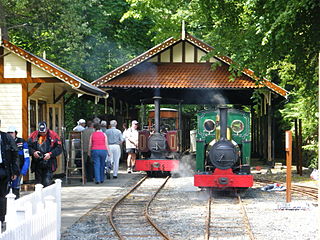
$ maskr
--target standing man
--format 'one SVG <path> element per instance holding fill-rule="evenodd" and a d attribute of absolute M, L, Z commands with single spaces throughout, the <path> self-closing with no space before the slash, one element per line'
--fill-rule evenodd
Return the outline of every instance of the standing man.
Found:
<path fill-rule="evenodd" d="M 85 130 L 86 121 L 84 119 L 80 119 L 77 123 L 78 125 L 72 129 L 74 130 L 72 131 L 81 132 Z"/>
<path fill-rule="evenodd" d="M 101 120 L 101 131 L 105 133 L 106 135 L 107 127 L 107 122 L 103 120 L 102 122 Z"/>
<path fill-rule="evenodd" d="M 135 166 L 136 156 L 137 149 L 138 145 L 138 130 L 137 132 L 138 125 L 138 121 L 134 120 L 133 120 L 130 128 L 129 128 L 125 131 L 124 132 L 124 136 L 126 140 L 126 152 L 128 153 L 127 164 L 127 172 L 130 173 L 132 172 Z"/>
<path fill-rule="evenodd" d="M 88 182 L 92 182 L 94 177 L 94 172 L 93 161 L 89 155 L 88 156 L 89 148 L 89 141 L 92 133 L 96 131 L 95 130 L 93 126 L 93 122 L 92 121 L 88 121 L 87 126 L 88 126 L 82 133 L 82 138 L 83 154 L 85 165 L 85 169 L 86 177 Z"/>
<path fill-rule="evenodd" d="M 7 130 L 7 133 L 11 135 L 15 141 L 16 145 L 18 149 L 18 154 L 19 160 L 18 164 L 20 171 L 20 173 L 14 181 L 12 181 L 11 185 L 13 193 L 14 194 L 16 195 L 17 200 L 20 196 L 20 186 L 22 178 L 21 175 L 26 176 L 27 173 L 30 165 L 30 161 L 28 145 L 26 141 L 22 138 L 17 137 L 18 131 L 17 133 L 17 128 L 14 126 L 9 126 Z"/>
<path fill-rule="evenodd" d="M 15 143 L 13 138 L 8 134 L 4 132 L 0 131 L 0 221 L 3 223 L 5 219 L 6 211 L 6 197 L 5 197 L 8 192 L 8 183 L 11 178 L 13 182 L 19 174 L 19 170 L 17 162 L 18 162 L 18 150 Z"/>
<path fill-rule="evenodd" d="M 35 177 L 36 183 L 41 183 L 45 187 L 51 184 L 53 177 L 53 173 L 57 167 L 57 161 L 56 157 L 62 153 L 62 147 L 60 139 L 57 133 L 52 130 L 49 130 L 45 121 L 39 123 L 37 130 L 30 134 L 28 141 L 30 155 L 32 156 L 31 172 L 35 172 Z"/>
<path fill-rule="evenodd" d="M 119 167 L 119 161 L 121 154 L 121 150 L 120 146 L 124 140 L 123 136 L 120 130 L 116 129 L 117 123 L 117 121 L 115 120 L 111 120 L 110 123 L 111 128 L 106 130 L 106 134 L 108 138 L 108 142 L 110 151 L 110 156 L 111 162 L 113 165 L 113 178 L 117 178 L 118 171 Z"/>

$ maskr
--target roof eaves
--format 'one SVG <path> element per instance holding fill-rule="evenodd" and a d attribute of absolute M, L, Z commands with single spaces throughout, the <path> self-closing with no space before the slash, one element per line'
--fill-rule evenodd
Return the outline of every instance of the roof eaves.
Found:
<path fill-rule="evenodd" d="M 211 52 L 214 48 L 190 34 L 188 32 L 186 35 L 186 39 L 198 47 L 207 52 Z M 287 98 L 289 92 L 279 86 L 264 78 L 262 82 L 266 87 L 284 97 Z M 252 70 L 246 68 L 241 72 L 243 73 L 254 80 L 258 80 L 260 79 L 256 76 Z M 224 56 L 214 56 L 225 63 L 229 65 L 234 63 L 234 62 L 230 57 Z"/>
<path fill-rule="evenodd" d="M 102 96 L 106 94 L 105 92 L 98 88 L 92 85 L 79 77 L 68 71 L 53 63 L 46 59 L 41 58 L 17 46 L 6 40 L 2 40 L 2 44 L 1 45 L 9 51 L 13 53 L 29 62 L 38 67 L 44 71 L 61 80 L 73 88 L 78 89 L 84 88 L 83 85 L 84 85 L 86 89 L 90 89 L 90 94 L 98 95 Z"/>
<path fill-rule="evenodd" d="M 181 40 L 182 39 L 175 39 L 172 37 L 159 44 L 147 51 L 128 62 L 115 69 L 103 76 L 96 80 L 91 83 L 96 86 L 101 86 L 101 85 L 117 76 L 143 62 L 151 58 L 157 54 L 158 53 L 171 46 L 177 42 Z"/>

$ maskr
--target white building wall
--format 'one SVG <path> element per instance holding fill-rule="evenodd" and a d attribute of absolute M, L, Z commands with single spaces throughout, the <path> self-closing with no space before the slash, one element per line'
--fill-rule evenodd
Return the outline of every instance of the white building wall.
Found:
<path fill-rule="evenodd" d="M 192 63 L 194 62 L 194 55 L 195 51 L 194 50 L 194 46 L 186 42 L 185 47 L 185 62 Z"/>
<path fill-rule="evenodd" d="M 0 86 L 0 112 L 1 128 L 0 126 L 1 131 L 7 131 L 8 126 L 16 126 L 18 131 L 19 136 L 21 137 L 22 131 L 22 85 L 18 83 L 16 84 L 5 84 L 1 83 Z"/>
<path fill-rule="evenodd" d="M 176 45 L 173 48 L 173 62 L 180 62 L 181 64 L 182 60 L 182 43 L 180 43 Z"/>
<path fill-rule="evenodd" d="M 52 75 L 44 71 L 38 67 L 32 64 L 31 67 L 31 76 L 32 78 L 43 77 L 52 77 Z"/>
<path fill-rule="evenodd" d="M 26 60 L 25 60 L 18 56 L 13 53 L 9 53 L 11 54 L 5 56 L 4 59 L 4 78 L 25 78 L 27 77 Z M 8 53 L 8 50 L 4 49 L 4 54 Z"/>

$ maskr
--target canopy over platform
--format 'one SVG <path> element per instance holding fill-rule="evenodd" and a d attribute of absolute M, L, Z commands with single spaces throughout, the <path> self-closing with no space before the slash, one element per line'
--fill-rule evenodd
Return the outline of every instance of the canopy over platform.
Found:
<path fill-rule="evenodd" d="M 242 75 L 231 80 L 231 74 L 228 69 L 229 65 L 234 62 L 229 58 L 224 56 L 218 56 L 212 57 L 208 60 L 204 60 L 203 56 L 214 49 L 213 48 L 190 34 L 186 34 L 186 36 L 178 39 L 170 38 L 123 65 L 110 72 L 93 82 L 93 85 L 105 90 L 112 96 L 116 98 L 134 105 L 139 104 L 141 99 L 150 99 L 155 95 L 155 91 L 160 92 L 161 99 L 161 103 L 173 103 L 176 101 L 181 101 L 185 104 L 217 104 L 228 103 L 248 105 L 253 104 L 251 97 L 254 89 L 265 88 L 277 96 L 287 97 L 288 92 L 277 85 L 265 79 L 258 81 L 253 71 L 246 69 L 243 70 Z M 212 63 L 217 63 L 216 67 L 212 68 Z"/>

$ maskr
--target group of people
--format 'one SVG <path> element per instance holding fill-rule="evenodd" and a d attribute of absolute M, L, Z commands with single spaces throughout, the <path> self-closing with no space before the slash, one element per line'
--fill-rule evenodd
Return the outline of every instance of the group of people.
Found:
<path fill-rule="evenodd" d="M 48 129 L 45 122 L 40 122 L 39 125 L 38 130 L 32 132 L 27 141 L 17 136 L 18 132 L 16 126 L 9 126 L 6 132 L 0 131 L 0 212 L 0 221 L 3 222 L 6 214 L 6 196 L 10 188 L 12 188 L 12 192 L 16 195 L 16 199 L 20 197 L 20 185 L 22 181 L 22 177 L 27 174 L 30 164 L 30 159 L 29 152 L 32 157 L 31 172 L 35 172 L 35 182 L 43 184 L 45 187 L 51 184 L 52 180 L 53 174 L 57 167 L 57 162 L 56 158 L 62 151 L 61 141 L 58 135 L 53 131 Z"/>
<path fill-rule="evenodd" d="M 96 184 L 103 183 L 105 179 L 105 174 L 108 179 L 111 179 L 110 172 L 112 168 L 112 173 L 114 179 L 118 178 L 119 162 L 120 161 L 122 144 L 125 140 L 126 146 L 126 152 L 128 153 L 127 164 L 127 172 L 130 173 L 134 170 L 136 156 L 138 145 L 138 122 L 135 120 L 132 121 L 132 126 L 128 129 L 124 129 L 123 134 L 117 127 L 117 120 L 110 120 L 109 128 L 106 122 L 97 118 L 92 121 L 88 121 L 87 126 L 85 119 L 80 119 L 77 126 L 72 130 L 75 131 L 82 132 L 82 138 L 83 154 L 87 179 L 87 181 L 93 181 L 93 177 Z"/>
<path fill-rule="evenodd" d="M 57 168 L 57 158 L 62 152 L 62 143 L 57 133 L 49 129 L 46 122 L 43 121 L 39 123 L 37 130 L 31 133 L 27 141 L 17 136 L 18 132 L 15 126 L 8 127 L 7 132 L 0 131 L 0 221 L 3 222 L 6 212 L 6 199 L 5 197 L 8 193 L 10 187 L 18 199 L 20 195 L 20 185 L 23 180 L 22 177 L 26 175 L 30 167 L 32 173 L 35 172 L 35 183 L 40 183 L 45 187 L 51 184 L 53 179 L 53 173 Z M 103 183 L 105 178 L 105 169 L 106 163 L 113 166 L 113 178 L 117 178 L 122 144 L 125 140 L 126 145 L 128 173 L 132 172 L 134 168 L 138 143 L 138 123 L 136 120 L 132 121 L 132 125 L 129 129 L 125 129 L 123 133 L 117 128 L 117 120 L 111 120 L 108 129 L 106 121 L 100 121 L 97 117 L 94 120 L 87 123 L 84 119 L 80 119 L 77 126 L 73 130 L 82 132 L 83 150 L 87 180 L 92 181 L 95 179 L 96 184 Z M 31 167 L 30 166 L 30 156 L 32 156 Z"/>

